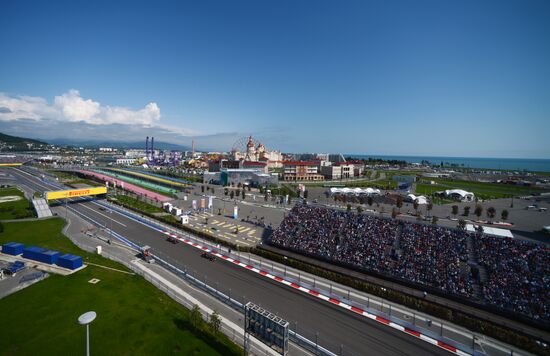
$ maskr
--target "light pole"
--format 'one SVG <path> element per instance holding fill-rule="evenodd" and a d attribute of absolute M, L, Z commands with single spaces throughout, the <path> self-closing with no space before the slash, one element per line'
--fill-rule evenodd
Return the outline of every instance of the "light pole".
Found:
<path fill-rule="evenodd" d="M 93 321 L 94 321 L 96 317 L 96 313 L 94 311 L 90 311 L 83 314 L 78 318 L 78 323 L 81 325 L 86 325 L 86 355 L 88 356 L 90 355 L 89 338 L 89 324 Z"/>

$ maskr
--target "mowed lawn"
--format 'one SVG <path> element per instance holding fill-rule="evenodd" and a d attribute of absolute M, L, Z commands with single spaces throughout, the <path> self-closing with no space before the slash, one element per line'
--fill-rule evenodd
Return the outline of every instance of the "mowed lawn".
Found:
<path fill-rule="evenodd" d="M 210 333 L 192 327 L 189 321 L 189 311 L 155 288 L 141 277 L 89 265 L 84 269 L 70 276 L 52 275 L 47 279 L 0 300 L 1 335 L 0 340 L 0 355 L 80 355 L 85 353 L 85 328 L 77 323 L 78 316 L 89 310 L 97 311 L 98 316 L 91 326 L 91 352 L 97 355 L 165 355 L 169 354 L 190 355 L 239 355 L 241 350 L 222 335 L 217 343 Z M 86 253 L 71 243 L 60 231 L 63 225 L 63 220 L 57 218 L 33 222 L 4 223 L 4 232 L 0 233 L 0 243 L 16 241 L 26 244 L 46 247 L 83 256 L 85 261 L 128 271 L 125 267 L 96 255 Z M 101 281 L 95 285 L 87 282 L 95 277 Z"/>
<path fill-rule="evenodd" d="M 0 188 L 0 199 L 3 197 L 16 196 L 21 198 L 19 200 L 13 201 L 0 202 L 0 220 L 25 218 L 34 216 L 32 205 L 24 196 L 23 192 L 14 187 L 8 188 Z"/>

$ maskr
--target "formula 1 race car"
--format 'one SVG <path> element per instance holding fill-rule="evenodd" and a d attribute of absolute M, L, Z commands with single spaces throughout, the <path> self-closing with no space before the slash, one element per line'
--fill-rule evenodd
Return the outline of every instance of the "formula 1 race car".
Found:
<path fill-rule="evenodd" d="M 213 262 L 214 260 L 215 262 L 215 256 L 207 252 L 202 252 L 201 255 L 201 257 L 205 258 Z"/>

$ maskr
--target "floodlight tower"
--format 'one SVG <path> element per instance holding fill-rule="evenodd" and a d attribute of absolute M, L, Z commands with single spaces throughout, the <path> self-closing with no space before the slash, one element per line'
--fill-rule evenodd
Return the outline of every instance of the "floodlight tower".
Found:
<path fill-rule="evenodd" d="M 86 356 L 90 356 L 89 335 L 89 324 L 94 321 L 97 315 L 94 311 L 90 311 L 83 314 L 78 318 L 78 323 L 81 325 L 86 325 Z"/>
<path fill-rule="evenodd" d="M 151 140 L 151 159 L 153 162 L 154 164 L 155 159 L 154 142 L 154 137 L 152 137 Z"/>
<path fill-rule="evenodd" d="M 146 160 L 149 161 L 149 136 L 146 137 L 146 141 L 145 150 Z"/>

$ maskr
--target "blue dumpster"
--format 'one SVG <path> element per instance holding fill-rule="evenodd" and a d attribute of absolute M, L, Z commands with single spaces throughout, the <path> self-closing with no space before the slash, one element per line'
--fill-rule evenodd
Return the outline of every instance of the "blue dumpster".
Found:
<path fill-rule="evenodd" d="M 10 242 L 2 245 L 2 252 L 6 254 L 14 255 L 15 256 L 19 255 L 23 253 L 24 245 L 20 243 L 14 242 Z"/>
<path fill-rule="evenodd" d="M 56 264 L 61 267 L 66 268 L 73 270 L 78 268 L 82 266 L 83 262 L 82 261 L 82 257 L 70 254 L 64 254 L 64 255 L 58 257 Z"/>

